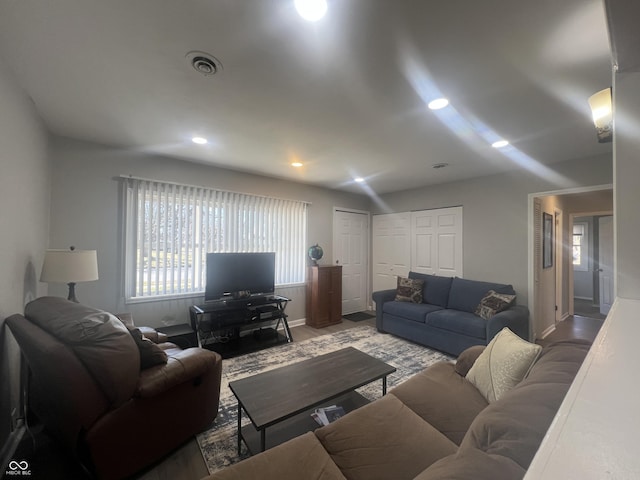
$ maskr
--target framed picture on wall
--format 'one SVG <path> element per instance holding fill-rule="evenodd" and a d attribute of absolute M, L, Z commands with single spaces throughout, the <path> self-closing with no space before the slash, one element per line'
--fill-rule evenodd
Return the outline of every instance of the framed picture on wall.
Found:
<path fill-rule="evenodd" d="M 553 215 L 543 212 L 543 258 L 543 268 L 549 268 L 553 266 Z"/>

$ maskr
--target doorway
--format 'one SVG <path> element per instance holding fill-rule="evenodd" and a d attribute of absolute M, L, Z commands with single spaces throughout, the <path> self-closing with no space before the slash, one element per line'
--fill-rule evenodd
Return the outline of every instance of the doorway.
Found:
<path fill-rule="evenodd" d="M 537 193 L 529 195 L 529 217 L 530 233 L 528 242 L 529 270 L 528 304 L 530 312 L 532 339 L 542 339 L 555 330 L 557 325 L 574 316 L 574 270 L 572 262 L 573 221 L 575 217 L 590 215 L 582 212 L 594 212 L 599 215 L 611 217 L 613 210 L 613 189 L 611 185 L 596 186 Z M 552 214 L 562 211 L 560 218 L 554 215 L 559 222 L 553 237 L 555 258 L 552 264 L 543 262 L 542 218 L 543 213 Z M 616 297 L 613 288 L 613 274 L 605 272 L 603 280 L 611 290 L 607 291 L 611 301 Z M 613 255 L 611 255 L 611 265 L 613 265 Z"/>
<path fill-rule="evenodd" d="M 613 217 L 610 212 L 594 212 L 585 214 L 572 215 L 572 271 L 573 303 L 571 311 L 573 315 L 604 320 L 610 308 L 613 298 Z"/>

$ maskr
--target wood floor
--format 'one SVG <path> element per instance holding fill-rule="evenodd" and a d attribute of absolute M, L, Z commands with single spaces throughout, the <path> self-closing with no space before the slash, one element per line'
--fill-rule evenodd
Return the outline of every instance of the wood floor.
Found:
<path fill-rule="evenodd" d="M 85 478 L 80 470 L 59 451 L 54 444 L 50 441 L 41 432 L 35 431 L 36 447 L 35 453 L 28 438 L 23 441 L 16 455 L 20 460 L 27 459 L 35 478 L 46 478 L 50 480 L 63 480 L 79 478 Z M 138 480 L 185 480 L 200 479 L 206 476 L 208 472 L 195 438 L 176 450 L 170 455 L 134 478 Z M 579 338 L 592 341 L 594 340 L 604 320 L 580 316 L 576 316 L 559 323 L 554 331 L 544 339 L 538 340 L 537 343 L 544 345 L 561 340 L 573 338 Z M 322 329 L 316 329 L 303 325 L 291 328 L 294 341 L 304 341 L 320 335 L 335 333 L 346 329 L 364 325 L 375 326 L 375 317 L 370 319 L 357 322 L 344 319 L 342 323 L 326 327 Z"/>
<path fill-rule="evenodd" d="M 539 339 L 535 342 L 544 346 L 554 342 L 569 339 L 582 339 L 593 342 L 599 331 L 604 321 L 603 319 L 574 315 L 563 321 L 557 323 L 555 330 L 543 339 Z"/>

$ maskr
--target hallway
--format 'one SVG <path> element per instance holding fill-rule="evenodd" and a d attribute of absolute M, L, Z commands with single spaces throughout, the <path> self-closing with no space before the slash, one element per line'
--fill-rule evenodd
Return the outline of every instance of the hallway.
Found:
<path fill-rule="evenodd" d="M 558 341 L 570 339 L 581 339 L 593 342 L 604 322 L 603 319 L 594 318 L 578 315 L 574 315 L 565 320 L 558 323 L 554 331 L 548 335 L 543 339 L 539 339 L 535 342 L 544 346 Z"/>

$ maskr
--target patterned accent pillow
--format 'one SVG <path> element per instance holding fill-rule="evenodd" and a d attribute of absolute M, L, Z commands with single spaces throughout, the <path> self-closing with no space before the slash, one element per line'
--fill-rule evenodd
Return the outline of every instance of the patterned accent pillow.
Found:
<path fill-rule="evenodd" d="M 489 403 L 496 401 L 504 394 L 517 385 L 526 375 L 538 357 L 542 348 L 540 345 L 533 344 L 524 340 L 505 327 L 495 336 L 475 362 L 468 372 L 466 377 L 483 395 Z"/>
<path fill-rule="evenodd" d="M 395 300 L 405 302 L 422 303 L 423 299 L 423 292 L 424 282 L 423 280 L 413 279 L 402 277 L 397 277 L 397 288 Z"/>
<path fill-rule="evenodd" d="M 475 314 L 487 320 L 494 316 L 496 314 L 507 309 L 514 301 L 517 295 L 504 294 L 498 293 L 493 290 L 490 290 L 482 299 L 475 310 Z"/>

